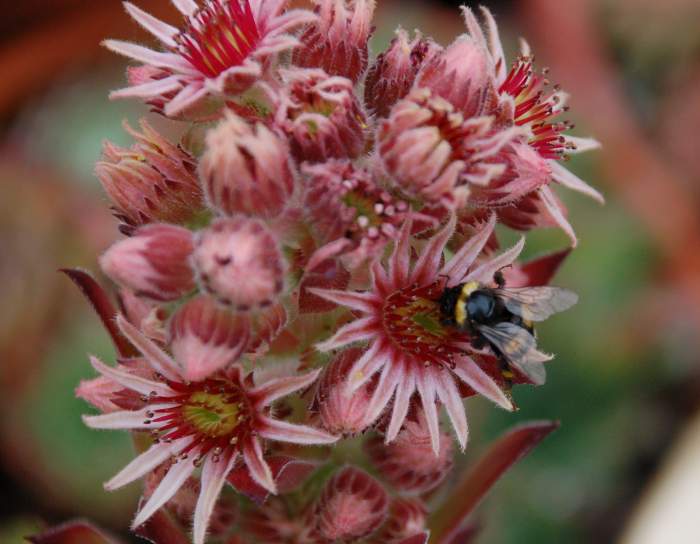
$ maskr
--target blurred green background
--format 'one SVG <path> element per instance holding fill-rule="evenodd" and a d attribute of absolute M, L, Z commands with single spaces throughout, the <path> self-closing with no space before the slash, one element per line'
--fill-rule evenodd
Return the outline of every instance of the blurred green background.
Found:
<path fill-rule="evenodd" d="M 557 355 L 544 388 L 521 388 L 514 395 L 521 409 L 516 414 L 502 413 L 480 398 L 467 400 L 473 444 L 461 463 L 468 464 L 493 439 L 518 421 L 558 418 L 563 426 L 501 481 L 479 513 L 484 530 L 479 542 L 486 544 L 617 542 L 635 518 L 640 499 L 648 495 L 650 482 L 663 482 L 670 452 L 699 407 L 700 377 L 700 219 L 698 131 L 700 127 L 700 7 L 697 0 L 676 0 L 660 3 L 649 0 L 529 0 L 521 2 L 483 2 L 495 12 L 511 55 L 521 33 L 531 41 L 540 66 L 550 65 L 552 78 L 572 94 L 572 115 L 577 135 L 594 135 L 606 148 L 571 162 L 571 169 L 607 194 L 608 204 L 602 208 L 584 198 L 561 193 L 581 242 L 555 280 L 582 295 L 578 307 L 541 327 L 541 346 Z M 120 125 L 124 117 L 134 124 L 147 110 L 135 102 L 109 103 L 106 92 L 122 84 L 124 63 L 98 50 L 102 37 L 143 38 L 126 19 L 117 0 L 55 2 L 49 11 L 41 0 L 16 3 L 0 26 L 0 73 L 7 74 L 1 91 L 0 204 L 0 544 L 13 544 L 38 527 L 76 517 L 88 517 L 119 533 L 127 524 L 139 495 L 138 484 L 110 495 L 102 490 L 102 483 L 131 457 L 131 446 L 127 434 L 89 431 L 79 420 L 87 406 L 72 394 L 81 379 L 92 377 L 85 353 L 113 357 L 108 339 L 79 293 L 56 270 L 63 265 L 97 270 L 96 257 L 117 236 L 107 203 L 91 170 L 105 138 L 128 144 Z M 407 30 L 419 27 L 445 45 L 463 29 L 454 2 L 380 0 L 373 51 L 383 50 L 398 22 Z M 537 231 L 528 236 L 527 256 L 564 248 L 567 241 L 559 231 Z M 164 0 L 140 0 L 139 5 L 159 15 L 173 13 Z"/>

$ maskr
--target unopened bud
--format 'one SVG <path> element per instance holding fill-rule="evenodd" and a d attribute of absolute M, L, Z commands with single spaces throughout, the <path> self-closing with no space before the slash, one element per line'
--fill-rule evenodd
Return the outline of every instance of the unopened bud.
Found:
<path fill-rule="evenodd" d="M 248 344 L 250 333 L 250 321 L 245 315 L 235 314 L 223 308 L 206 295 L 201 295 L 189 301 L 178 310 L 170 321 L 170 334 L 171 346 L 175 360 L 183 367 L 183 375 L 186 380 L 200 381 L 228 365 L 236 362 Z"/>
<path fill-rule="evenodd" d="M 319 67 L 331 75 L 337 75 L 345 77 L 356 83 L 364 72 L 368 62 L 368 42 L 373 30 L 371 23 L 375 8 L 375 0 L 316 0 L 316 12 L 318 19 L 307 26 L 300 38 L 302 45 L 293 52 L 293 63 L 302 67 Z"/>
<path fill-rule="evenodd" d="M 335 474 L 327 483 L 316 505 L 314 518 L 317 524 L 317 531 L 323 542 L 350 541 L 361 538 L 373 532 L 383 523 L 387 513 L 389 500 L 386 492 L 380 483 L 363 471 L 353 467 L 345 467 Z"/>
<path fill-rule="evenodd" d="M 124 128 L 137 142 L 130 148 L 122 148 L 110 142 L 104 142 L 102 160 L 97 163 L 95 172 L 112 202 L 115 216 L 123 222 L 123 232 L 130 234 L 134 228 L 147 223 L 162 222 L 181 224 L 190 220 L 203 210 L 202 193 L 195 173 L 196 160 L 181 147 L 174 145 L 157 132 L 144 119 L 140 123 L 142 132 L 138 132 L 125 123 Z"/>
<path fill-rule="evenodd" d="M 178 299 L 195 288 L 194 275 L 188 261 L 193 250 L 193 236 L 190 230 L 180 227 L 163 224 L 143 226 L 135 232 L 133 236 L 116 243 L 104 253 L 100 260 L 100 264 L 104 272 L 118 284 L 133 290 L 135 294 L 159 301 L 169 301 Z"/>
<path fill-rule="evenodd" d="M 239 216 L 217 220 L 198 235 L 193 261 L 201 287 L 220 303 L 242 311 L 268 306 L 276 300 L 284 286 L 284 261 L 276 239 L 270 230 L 259 220 Z"/>
<path fill-rule="evenodd" d="M 286 143 L 260 123 L 252 126 L 230 112 L 219 125 L 206 134 L 206 151 L 202 158 L 200 170 L 207 197 L 212 206 L 223 214 L 232 215 L 239 212 L 244 214 L 270 217 L 279 213 L 284 208 L 294 189 L 294 181 L 289 162 L 289 151 Z"/>

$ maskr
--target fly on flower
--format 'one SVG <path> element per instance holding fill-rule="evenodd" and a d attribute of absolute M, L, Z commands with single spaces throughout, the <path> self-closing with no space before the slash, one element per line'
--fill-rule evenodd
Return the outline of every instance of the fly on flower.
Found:
<path fill-rule="evenodd" d="M 553 314 L 567 310 L 577 302 L 577 294 L 565 289 L 547 286 L 506 289 L 503 274 L 499 270 L 494 276 L 495 288 L 473 281 L 446 288 L 440 299 L 440 308 L 446 322 L 474 336 L 474 344 L 478 349 L 487 343 L 498 358 L 506 365 L 524 373 L 534 384 L 541 385 L 545 380 L 545 370 L 542 363 L 552 358 L 537 350 L 534 326 L 534 322 L 543 321 Z M 512 377 L 512 372 L 506 368 L 503 375 Z"/>

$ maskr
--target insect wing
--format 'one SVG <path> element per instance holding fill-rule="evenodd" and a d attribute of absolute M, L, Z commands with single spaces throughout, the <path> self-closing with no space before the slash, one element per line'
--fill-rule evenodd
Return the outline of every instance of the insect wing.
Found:
<path fill-rule="evenodd" d="M 509 364 L 527 376 L 534 384 L 541 385 L 545 382 L 546 372 L 543 363 L 552 357 L 537 350 L 535 338 L 525 329 L 515 324 L 506 322 L 497 324 L 493 327 L 487 326 L 481 326 L 477 329 L 485 338 L 491 342 Z"/>
<path fill-rule="evenodd" d="M 503 302 L 509 311 L 529 321 L 543 321 L 553 314 L 567 310 L 578 302 L 578 295 L 570 290 L 554 287 L 543 286 L 545 287 L 531 287 L 496 290 L 496 294 Z"/>

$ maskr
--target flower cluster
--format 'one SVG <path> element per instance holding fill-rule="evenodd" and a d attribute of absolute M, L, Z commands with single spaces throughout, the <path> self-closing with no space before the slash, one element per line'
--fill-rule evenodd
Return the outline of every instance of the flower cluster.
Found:
<path fill-rule="evenodd" d="M 90 358 L 99 377 L 82 383 L 76 393 L 103 413 L 83 418 L 90 428 L 132 430 L 141 452 L 104 486 L 112 490 L 145 477 L 144 499 L 132 524 L 135 530 L 165 507 L 181 522 L 192 520 L 194 544 L 204 544 L 208 531 L 245 542 L 423 542 L 430 507 L 427 494 L 446 482 L 456 453 L 468 446 L 468 427 L 463 399 L 478 394 L 507 410 L 514 410 L 513 384 L 541 384 L 446 310 L 445 294 L 465 286 L 524 288 L 546 284 L 562 260 L 553 256 L 525 264 L 517 262 L 525 240 L 498 254 L 497 222 L 523 232 L 541 226 L 560 226 L 575 246 L 576 237 L 554 188 L 559 184 L 601 200 L 600 194 L 562 166 L 568 155 L 594 148 L 597 142 L 567 135 L 573 125 L 558 118 L 566 109 L 566 95 L 536 68 L 527 44 L 511 65 L 505 59 L 494 19 L 484 8 L 480 18 L 465 7 L 466 32 L 448 46 L 399 30 L 387 49 L 373 58 L 369 51 L 374 0 L 315 0 L 314 10 L 289 9 L 285 0 L 172 0 L 184 19 L 178 28 L 162 22 L 128 1 L 128 14 L 162 43 L 158 49 L 108 39 L 105 46 L 140 63 L 128 69 L 128 87 L 114 92 L 112 98 L 139 98 L 167 122 L 195 124 L 181 142 L 172 141 L 142 120 L 140 133 L 125 125 L 135 144 L 125 149 L 108 142 L 96 169 L 125 235 L 100 257 L 101 270 L 117 285 L 121 304 L 111 331 L 120 350 L 115 366 Z M 366 454 L 365 466 L 352 466 L 349 452 L 334 454 L 359 438 Z M 550 358 L 531 346 L 527 356 L 538 365 Z M 237 503 L 236 492 L 254 500 Z M 439 422 L 443 407 L 449 427 Z"/>

